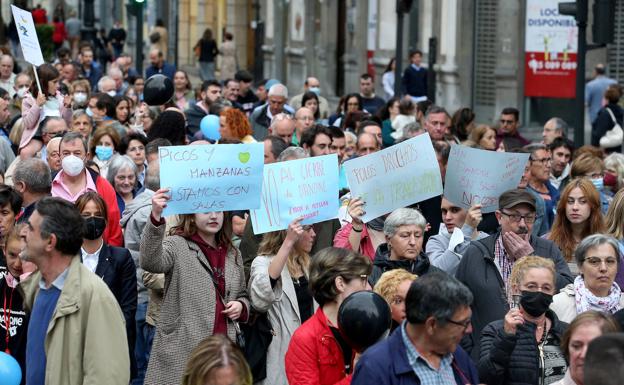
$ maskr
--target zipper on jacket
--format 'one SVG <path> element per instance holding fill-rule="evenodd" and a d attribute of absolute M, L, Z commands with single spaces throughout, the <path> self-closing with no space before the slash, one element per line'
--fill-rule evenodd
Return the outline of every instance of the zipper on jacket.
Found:
<path fill-rule="evenodd" d="M 545 362 L 543 348 L 546 342 L 547 336 L 544 336 L 544 340 L 542 343 L 538 343 L 539 356 L 541 369 L 540 374 L 540 378 L 539 383 L 540 385 L 544 385 L 545 383 Z"/>

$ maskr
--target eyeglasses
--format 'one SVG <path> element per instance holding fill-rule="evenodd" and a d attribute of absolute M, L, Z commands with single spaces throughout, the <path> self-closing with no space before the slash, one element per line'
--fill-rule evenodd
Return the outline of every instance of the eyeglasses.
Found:
<path fill-rule="evenodd" d="M 531 162 L 534 162 L 539 163 L 543 165 L 545 165 L 552 162 L 552 158 L 548 157 L 549 158 L 534 159 L 530 159 Z"/>
<path fill-rule="evenodd" d="M 501 211 L 500 212 L 500 213 L 506 216 L 513 222 L 519 223 L 523 218 L 525 222 L 525 223 L 530 224 L 530 223 L 534 223 L 536 219 L 536 215 L 532 214 L 523 215 L 506 213 L 507 212 Z"/>
<path fill-rule="evenodd" d="M 462 327 L 464 331 L 471 325 L 471 320 L 470 318 L 464 321 L 455 321 L 449 318 L 444 319 L 449 323 Z"/>
<path fill-rule="evenodd" d="M 588 257 L 583 259 L 583 261 L 588 263 L 591 267 L 597 268 L 600 267 L 604 262 L 608 268 L 612 268 L 616 266 L 618 262 L 616 258 L 610 257 L 603 259 L 602 259 L 598 257 Z"/>

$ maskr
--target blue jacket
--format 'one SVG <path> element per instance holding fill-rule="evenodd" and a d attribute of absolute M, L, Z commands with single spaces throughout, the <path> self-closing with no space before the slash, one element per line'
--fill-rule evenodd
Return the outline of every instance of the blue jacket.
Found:
<path fill-rule="evenodd" d="M 145 70 L 145 78 L 147 79 L 156 74 L 162 74 L 164 75 L 173 81 L 173 80 L 176 70 L 175 66 L 166 62 L 163 62 L 163 64 L 162 68 L 156 68 L 155 66 L 151 65 Z"/>
<path fill-rule="evenodd" d="M 401 334 L 401 330 L 399 326 L 388 338 L 367 349 L 358 361 L 352 378 L 351 385 L 366 385 L 370 384 L 381 385 L 419 385 L 421 382 L 413 370 L 408 360 L 406 349 Z M 466 352 L 459 345 L 454 353 L 453 370 L 457 385 L 474 384 L 479 384 L 477 369 Z"/>

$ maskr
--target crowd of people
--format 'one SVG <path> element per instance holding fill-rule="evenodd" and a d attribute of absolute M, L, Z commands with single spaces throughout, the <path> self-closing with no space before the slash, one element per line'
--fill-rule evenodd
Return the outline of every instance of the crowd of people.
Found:
<path fill-rule="evenodd" d="M 624 342 L 619 332 L 624 322 L 624 264 L 624 157 L 621 146 L 602 146 L 601 138 L 624 118 L 620 86 L 611 82 L 592 83 L 592 93 L 601 92 L 604 101 L 594 113 L 592 144 L 576 148 L 568 138 L 567 122 L 555 116 L 544 124 L 542 141 L 532 143 L 522 135 L 518 108 L 503 108 L 497 125 L 478 124 L 469 107 L 451 113 L 427 100 L 426 69 L 420 66 L 422 52 L 413 52 L 402 80 L 404 96 L 393 95 L 393 75 L 379 80 L 386 97 L 375 95 L 375 79 L 367 73 L 359 78 L 359 90 L 343 95 L 333 111 L 317 77 L 309 76 L 295 96 L 279 79 L 256 79 L 246 70 L 233 71 L 220 81 L 215 78 L 215 56 L 230 49 L 231 34 L 219 49 L 207 30 L 194 48 L 201 68 L 202 84 L 192 84 L 187 73 L 166 62 L 166 49 L 157 44 L 167 31 L 155 30 L 146 74 L 138 74 L 122 46 L 112 44 L 111 62 L 102 66 L 93 43 L 76 40 L 69 49 L 60 45 L 54 61 L 36 68 L 39 87 L 31 70 L 17 71 L 11 54 L 0 55 L 0 263 L 0 350 L 14 356 L 22 370 L 23 384 L 293 384 L 614 384 L 624 378 Z M 444 182 L 451 145 L 463 145 L 487 151 L 526 153 L 529 158 L 518 186 L 499 195 L 497 211 L 486 214 L 478 203 L 466 208 L 440 195 L 365 222 L 367 202 L 351 193 L 344 177 L 341 181 L 339 218 L 304 226 L 301 217 L 293 217 L 287 229 L 256 236 L 246 211 L 196 213 L 164 217 L 171 191 L 160 180 L 158 151 L 165 146 L 264 143 L 264 164 L 334 154 L 341 165 L 426 133 L 431 140 Z M 341 304 L 353 293 L 372 290 L 385 299 L 391 312 L 390 335 L 362 352 L 349 345 L 338 325 Z M 161 106 L 145 104 L 146 80 L 158 73 L 170 78 L 174 87 L 171 98 Z M 220 139 L 205 137 L 201 120 L 208 115 L 218 115 Z M 604 67 L 598 66 L 597 79 L 604 75 Z"/>

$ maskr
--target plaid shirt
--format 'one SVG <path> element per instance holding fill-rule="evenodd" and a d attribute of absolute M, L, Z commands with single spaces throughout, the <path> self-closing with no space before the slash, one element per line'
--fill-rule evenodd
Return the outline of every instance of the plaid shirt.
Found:
<path fill-rule="evenodd" d="M 418 352 L 407 335 L 406 328 L 406 322 L 405 320 L 401 326 L 402 339 L 405 346 L 409 363 L 415 373 L 419 379 L 421 385 L 452 385 L 456 384 L 455 378 L 452 368 L 453 355 L 450 353 L 445 355 L 440 362 L 440 368 L 438 369 L 433 368 Z"/>
<path fill-rule="evenodd" d="M 509 293 L 509 280 L 514 262 L 510 258 L 507 253 L 503 244 L 502 237 L 502 232 L 498 237 L 495 243 L 494 252 L 494 261 L 500 273 L 504 283 L 505 287 L 505 293 Z"/>

